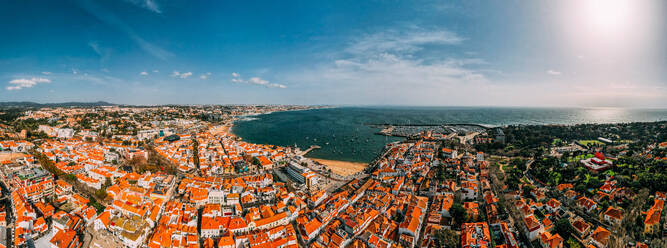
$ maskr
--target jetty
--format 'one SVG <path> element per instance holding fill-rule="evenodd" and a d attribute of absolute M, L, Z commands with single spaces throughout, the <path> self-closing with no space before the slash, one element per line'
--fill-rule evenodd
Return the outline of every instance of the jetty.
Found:
<path fill-rule="evenodd" d="M 309 152 L 315 149 L 320 149 L 321 147 L 317 145 L 313 145 L 311 146 L 307 149 L 299 153 L 298 155 L 303 156 L 304 156 Z"/>

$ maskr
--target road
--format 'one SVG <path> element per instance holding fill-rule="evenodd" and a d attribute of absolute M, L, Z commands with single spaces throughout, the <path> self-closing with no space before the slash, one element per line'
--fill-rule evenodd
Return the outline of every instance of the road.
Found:
<path fill-rule="evenodd" d="M 460 136 L 458 137 L 459 139 L 461 144 L 467 144 L 467 141 L 472 139 L 480 133 L 478 132 L 473 132 L 464 136 Z"/>

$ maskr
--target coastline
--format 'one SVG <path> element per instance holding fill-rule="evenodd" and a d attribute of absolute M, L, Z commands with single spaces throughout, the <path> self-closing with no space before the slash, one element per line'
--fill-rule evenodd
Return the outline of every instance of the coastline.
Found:
<path fill-rule="evenodd" d="M 328 168 L 334 173 L 338 175 L 345 176 L 351 175 L 363 171 L 368 165 L 368 163 L 361 162 L 357 162 L 338 160 L 325 159 L 309 157 L 305 157 L 315 162 L 322 164 Z M 217 132 L 224 132 L 228 134 L 233 137 L 243 138 L 234 134 L 233 129 L 235 126 L 235 121 L 232 121 L 230 124 L 222 126 Z"/>
<path fill-rule="evenodd" d="M 328 168 L 334 173 L 342 176 L 346 176 L 351 175 L 364 170 L 368 165 L 367 163 L 335 160 L 322 159 L 316 158 L 308 158 L 314 161 L 324 165 Z"/>
<path fill-rule="evenodd" d="M 318 107 L 303 109 L 280 110 L 276 111 L 270 111 L 262 113 L 255 113 L 240 115 L 232 122 L 234 122 L 240 120 L 237 118 L 250 117 L 257 116 L 266 115 L 274 113 L 288 112 L 301 111 L 307 111 L 312 110 L 325 109 L 338 108 L 338 106 L 321 106 L 323 107 Z"/>
<path fill-rule="evenodd" d="M 290 146 L 297 144 L 302 150 L 314 145 L 322 147 L 309 153 L 305 157 L 336 161 L 372 162 L 376 154 L 388 143 L 403 139 L 397 136 L 377 135 L 381 127 L 370 126 L 369 123 L 387 123 L 399 126 L 417 126 L 447 123 L 452 126 L 464 123 L 482 128 L 497 127 L 505 127 L 509 125 L 524 126 L 536 125 L 545 126 L 561 125 L 565 126 L 596 123 L 654 122 L 666 120 L 667 112 L 622 111 L 609 113 L 586 110 L 565 110 L 535 111 L 535 109 L 517 110 L 513 108 L 494 108 L 490 110 L 486 108 L 417 108 L 413 110 L 407 107 L 395 108 L 369 108 L 345 106 L 331 107 L 332 111 L 322 108 L 311 109 L 307 113 L 302 110 L 278 111 L 265 115 L 256 115 L 257 121 L 238 120 L 232 121 L 229 133 L 248 142 L 273 145 Z"/>
<path fill-rule="evenodd" d="M 302 109 L 284 110 L 278 111 L 271 111 L 263 113 L 257 113 L 241 115 L 234 117 L 232 121 L 228 124 L 229 128 L 227 130 L 229 135 L 236 137 L 241 138 L 240 136 L 236 135 L 233 131 L 236 122 L 239 121 L 252 121 L 250 120 L 241 120 L 244 118 L 250 118 L 258 116 L 266 115 L 276 113 L 286 112 L 305 111 L 313 110 L 324 109 L 338 108 L 338 106 L 327 106 L 323 107 L 316 108 Z"/>

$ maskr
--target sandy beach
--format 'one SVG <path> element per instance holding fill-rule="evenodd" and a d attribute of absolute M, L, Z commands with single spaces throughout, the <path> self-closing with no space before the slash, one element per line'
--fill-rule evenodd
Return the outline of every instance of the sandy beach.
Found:
<path fill-rule="evenodd" d="M 13 161 L 19 158 L 21 158 L 27 156 L 23 153 L 15 153 L 11 152 L 7 153 L 3 152 L 4 153 L 0 153 L 0 161 L 5 161 L 10 160 L 8 161 Z"/>
<path fill-rule="evenodd" d="M 210 130 L 211 134 L 215 135 L 220 134 L 228 133 L 230 129 L 231 125 L 220 125 L 222 126 L 217 126 L 217 128 L 213 129 Z"/>
<path fill-rule="evenodd" d="M 328 160 L 323 159 L 311 158 L 312 160 L 320 163 L 328 167 L 332 172 L 342 176 L 347 176 L 361 171 L 366 168 L 367 164 L 365 163 L 344 161 Z"/>

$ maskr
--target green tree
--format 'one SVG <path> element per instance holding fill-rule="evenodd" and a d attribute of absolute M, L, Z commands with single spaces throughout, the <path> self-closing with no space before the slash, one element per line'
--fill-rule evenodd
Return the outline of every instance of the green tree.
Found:
<path fill-rule="evenodd" d="M 570 237 L 570 235 L 573 231 L 574 230 L 569 220 L 565 218 L 562 218 L 556 222 L 556 224 L 554 228 L 555 232 L 565 239 L 565 238 Z"/>
<path fill-rule="evenodd" d="M 571 248 L 582 248 L 582 247 L 581 243 L 580 243 L 572 238 L 569 238 L 566 242 L 567 246 Z"/>
<path fill-rule="evenodd" d="M 106 198 L 107 197 L 107 193 L 105 189 L 104 188 L 100 188 L 102 189 L 99 189 L 95 191 L 95 195 L 98 199 L 102 199 L 102 200 Z"/>
<path fill-rule="evenodd" d="M 64 176 L 65 180 L 69 181 L 70 182 L 74 182 L 78 180 L 76 176 L 72 174 L 67 174 L 65 175 Z"/>
<path fill-rule="evenodd" d="M 450 229 L 441 229 L 436 232 L 435 236 L 435 240 L 437 243 L 437 247 L 458 247 L 459 243 L 459 235 L 454 231 Z"/>
<path fill-rule="evenodd" d="M 450 213 L 457 226 L 463 223 L 465 219 L 466 215 L 466 211 L 464 207 L 459 203 L 454 203 L 450 209 Z"/>

